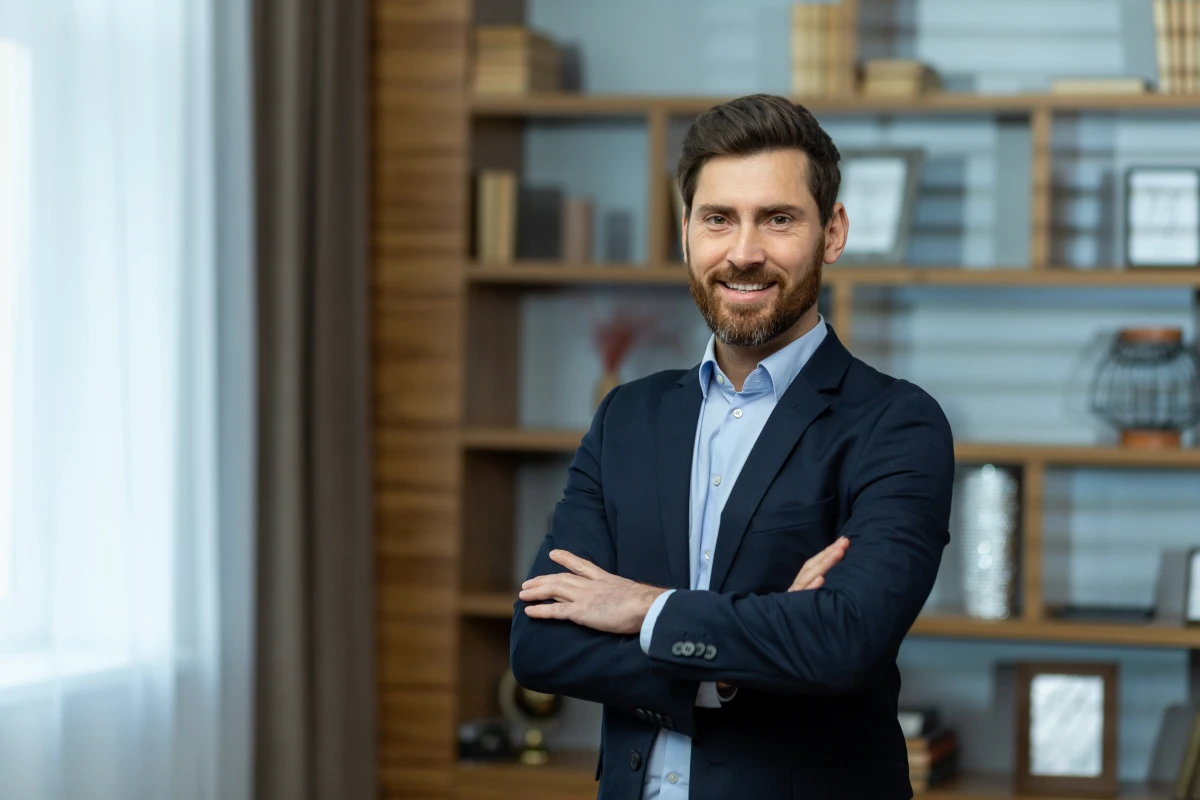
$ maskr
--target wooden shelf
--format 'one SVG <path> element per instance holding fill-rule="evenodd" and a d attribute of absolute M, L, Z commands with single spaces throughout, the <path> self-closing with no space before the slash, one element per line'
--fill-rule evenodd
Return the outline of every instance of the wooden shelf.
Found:
<path fill-rule="evenodd" d="M 594 798 L 596 790 L 594 775 L 597 754 L 593 752 L 566 752 L 552 755 L 550 764 L 540 767 L 530 767 L 510 763 L 474 764 L 461 761 L 456 769 L 457 797 L 461 800 L 499 800 L 510 797 L 547 798 Z M 964 775 L 926 791 L 916 793 L 915 797 L 927 800 L 1004 800 L 1017 798 L 1013 788 L 1011 775 Z M 1116 800 L 1168 800 L 1171 796 L 1170 786 L 1157 787 L 1141 784 L 1122 784 Z M 1021 795 L 1019 800 L 1070 800 L 1065 795 Z"/>
<path fill-rule="evenodd" d="M 1138 450 L 1113 446 L 1061 445 L 992 443 L 958 443 L 955 448 L 957 460 L 968 463 L 990 463 L 1018 465 L 1032 463 L 1055 466 L 1119 468 L 1200 469 L 1200 448 L 1183 448 L 1172 450 Z M 492 427 L 474 427 L 464 429 L 461 442 L 466 450 L 498 452 L 562 454 L 574 454 L 584 434 L 582 430 L 548 430 Z"/>
<path fill-rule="evenodd" d="M 1071 288 L 1167 287 L 1200 287 L 1200 269 L 1126 269 L 1113 268 L 1082 270 L 1065 267 L 1054 267 L 1044 270 L 1011 267 L 990 269 L 839 266 L 825 268 L 823 278 L 825 285 L 900 286 L 973 286 Z M 641 285 L 686 286 L 687 278 L 682 264 L 647 265 L 598 263 L 590 265 L 540 261 L 526 261 L 503 265 L 471 265 L 465 272 L 466 280 L 471 284 L 552 286 L 563 285 Z"/>
<path fill-rule="evenodd" d="M 1099 95 L 937 93 L 917 98 L 894 98 L 861 96 L 793 98 L 815 113 L 863 115 L 878 114 L 982 114 L 1025 115 L 1042 109 L 1061 112 L 1082 111 L 1200 110 L 1200 96 L 1183 94 Z M 596 95 L 563 93 L 474 95 L 470 98 L 471 112 L 478 117 L 632 116 L 636 117 L 659 113 L 684 116 L 696 115 L 733 97 L 703 96 Z"/>
<path fill-rule="evenodd" d="M 1047 642 L 1200 650 L 1200 628 L 1147 624 L 1108 624 L 1056 621 L 1052 620 L 1028 621 L 1017 619 L 994 621 L 955 616 L 929 614 L 919 617 L 911 629 L 909 635 L 926 638 Z M 511 619 L 516 594 L 479 592 L 463 594 L 460 599 L 460 614 L 466 618 Z"/>

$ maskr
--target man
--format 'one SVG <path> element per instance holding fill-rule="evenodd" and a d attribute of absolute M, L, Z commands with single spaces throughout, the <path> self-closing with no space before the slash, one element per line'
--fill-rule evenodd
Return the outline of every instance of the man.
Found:
<path fill-rule="evenodd" d="M 823 265 L 835 262 L 845 246 L 849 225 L 845 208 L 838 202 L 839 151 L 808 111 L 782 98 L 756 94 L 713 108 L 696 119 L 685 140 L 677 174 L 684 202 L 683 241 L 691 291 L 713 334 L 701 364 L 689 370 L 661 373 L 618 387 L 604 399 L 570 466 L 565 492 L 515 608 L 510 657 L 517 680 L 528 688 L 601 702 L 605 707 L 599 775 L 601 800 L 771 798 L 894 800 L 911 797 L 906 750 L 896 714 L 900 677 L 895 663 L 898 647 L 932 589 L 947 535 L 954 462 L 951 430 L 937 403 L 916 386 L 877 372 L 849 354 L 816 310 Z"/>

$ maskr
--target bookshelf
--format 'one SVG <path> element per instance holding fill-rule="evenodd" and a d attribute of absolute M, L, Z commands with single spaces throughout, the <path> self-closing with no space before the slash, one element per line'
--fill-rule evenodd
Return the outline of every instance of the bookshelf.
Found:
<path fill-rule="evenodd" d="M 671 233 L 665 224 L 647 226 L 643 262 L 582 264 L 547 261 L 481 264 L 471 261 L 470 180 L 482 166 L 522 170 L 521 142 L 528 124 L 548 119 L 588 125 L 614 120 L 634 121 L 646 131 L 644 203 L 651 217 L 669 215 L 669 199 L 661 176 L 669 170 L 671 126 L 728 98 L 720 97 L 543 94 L 475 97 L 463 91 L 468 71 L 467 33 L 477 13 L 470 1 L 374 0 L 374 221 L 373 348 L 375 416 L 380 767 L 384 797 L 539 798 L 595 797 L 595 752 L 560 753 L 544 768 L 458 762 L 455 737 L 458 722 L 497 711 L 490 685 L 506 665 L 514 527 L 515 464 L 572 454 L 583 431 L 519 428 L 517 371 L 523 294 L 547 288 L 674 287 L 686 293 L 686 274 L 670 260 Z M 827 268 L 825 276 L 838 335 L 851 339 L 857 291 L 912 286 L 963 287 L 985 292 L 997 289 L 1200 289 L 1200 270 L 1073 269 L 1054 262 L 1054 131 L 1061 121 L 1080 114 L 1200 114 L 1200 95 L 1074 96 L 1032 94 L 988 95 L 949 93 L 916 98 L 796 98 L 822 117 L 885 118 L 987 117 L 1021 121 L 1030 130 L 1029 263 L 982 269 L 872 265 Z M 1146 452 L 1099 446 L 959 442 L 955 452 L 962 463 L 1002 463 L 1022 468 L 1022 616 L 997 623 L 952 616 L 922 616 L 911 631 L 914 637 L 969 641 L 1029 642 L 1200 652 L 1200 629 L 1056 621 L 1040 595 L 1041 498 L 1047 468 L 1200 470 L 1200 450 Z M 1008 776 L 969 775 L 919 796 L 932 800 L 994 800 L 1014 797 Z M 1170 797 L 1165 789 L 1127 784 L 1119 798 L 1147 800 Z M 522 2 L 495 3 L 519 20 Z"/>

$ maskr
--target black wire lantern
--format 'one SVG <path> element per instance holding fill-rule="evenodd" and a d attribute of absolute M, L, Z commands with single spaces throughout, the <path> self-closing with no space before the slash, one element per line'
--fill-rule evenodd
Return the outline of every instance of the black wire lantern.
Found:
<path fill-rule="evenodd" d="M 1107 355 L 1095 374 L 1090 392 L 1092 411 L 1121 431 L 1122 446 L 1149 448 L 1180 447 L 1182 432 L 1200 421 L 1200 363 L 1194 350 L 1184 344 L 1181 330 L 1177 328 L 1139 328 L 1120 331 Z"/>

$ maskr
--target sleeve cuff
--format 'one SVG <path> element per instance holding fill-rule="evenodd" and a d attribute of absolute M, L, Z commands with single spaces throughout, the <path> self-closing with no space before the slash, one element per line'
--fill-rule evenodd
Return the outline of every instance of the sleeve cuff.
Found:
<path fill-rule="evenodd" d="M 667 600 L 676 590 L 672 589 L 664 592 L 655 599 L 645 617 L 640 630 L 640 645 L 643 652 L 649 654 L 655 624 Z"/>

